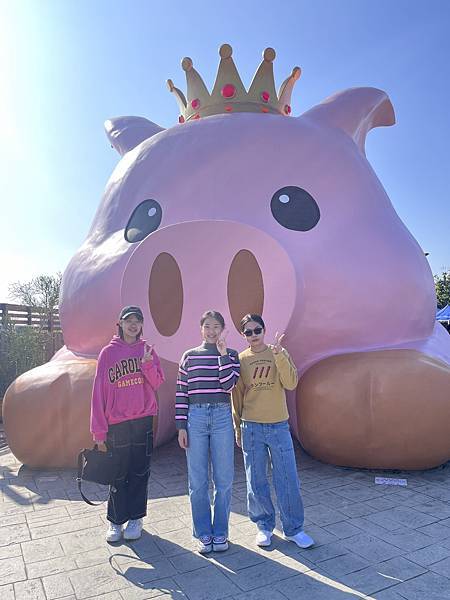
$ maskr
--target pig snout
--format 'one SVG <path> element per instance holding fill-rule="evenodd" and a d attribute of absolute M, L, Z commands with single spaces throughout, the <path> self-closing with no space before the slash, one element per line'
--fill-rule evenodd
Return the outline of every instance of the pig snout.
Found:
<path fill-rule="evenodd" d="M 144 313 L 144 334 L 164 359 L 178 362 L 183 351 L 200 343 L 199 321 L 202 314 L 209 309 L 219 310 L 224 316 L 228 332 L 227 342 L 229 347 L 242 348 L 243 341 L 238 332 L 240 319 L 248 312 L 262 314 L 267 322 L 269 336 L 277 331 L 284 331 L 292 315 L 296 299 L 296 277 L 294 268 L 287 254 L 277 241 L 262 231 L 241 223 L 225 221 L 195 221 L 176 224 L 157 231 L 139 243 L 128 262 L 122 280 L 121 292 L 122 304 L 140 305 Z"/>

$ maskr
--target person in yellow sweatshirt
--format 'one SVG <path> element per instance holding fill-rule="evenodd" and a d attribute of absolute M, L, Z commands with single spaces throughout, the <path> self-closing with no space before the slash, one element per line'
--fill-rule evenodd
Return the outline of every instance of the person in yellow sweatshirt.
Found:
<path fill-rule="evenodd" d="M 287 351 L 280 345 L 284 335 L 276 334 L 274 345 L 267 345 L 264 340 L 266 328 L 262 316 L 248 313 L 240 322 L 241 332 L 250 346 L 239 355 L 241 366 L 240 378 L 232 393 L 233 418 L 237 445 L 242 448 L 247 479 L 247 501 L 249 517 L 257 526 L 256 545 L 269 547 L 275 525 L 275 511 L 271 498 L 267 473 L 269 461 L 272 467 L 272 475 L 285 539 L 292 541 L 302 548 L 309 548 L 315 541 L 303 531 L 304 511 L 296 465 L 295 453 L 289 428 L 285 389 L 292 390 L 297 386 L 298 380 L 297 370 Z"/>

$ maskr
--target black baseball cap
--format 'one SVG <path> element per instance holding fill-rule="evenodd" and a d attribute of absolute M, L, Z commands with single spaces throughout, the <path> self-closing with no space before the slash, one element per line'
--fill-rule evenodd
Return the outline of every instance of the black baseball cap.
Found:
<path fill-rule="evenodd" d="M 124 307 L 123 307 L 119 315 L 119 320 L 124 319 L 125 319 L 131 315 L 135 315 L 138 319 L 142 321 L 144 320 L 143 315 L 141 308 L 140 308 L 136 306 L 126 306 Z"/>

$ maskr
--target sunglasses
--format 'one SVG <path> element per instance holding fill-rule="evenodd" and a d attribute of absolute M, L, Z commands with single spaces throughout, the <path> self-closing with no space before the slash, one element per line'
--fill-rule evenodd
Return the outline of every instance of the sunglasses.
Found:
<path fill-rule="evenodd" d="M 257 327 L 253 330 L 251 329 L 247 329 L 243 331 L 243 334 L 247 337 L 249 337 L 253 335 L 253 334 L 258 335 L 262 333 L 263 329 L 262 327 Z"/>

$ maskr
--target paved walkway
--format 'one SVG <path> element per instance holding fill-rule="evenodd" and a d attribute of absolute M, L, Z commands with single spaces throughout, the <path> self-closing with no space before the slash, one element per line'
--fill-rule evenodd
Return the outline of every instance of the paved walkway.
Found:
<path fill-rule="evenodd" d="M 72 471 L 33 471 L 18 464 L 5 445 L 0 443 L 0 600 L 54 600 L 58 599 L 135 600 L 151 599 L 228 600 L 339 600 L 347 598 L 376 598 L 382 600 L 450 600 L 450 465 L 429 472 L 376 474 L 407 479 L 407 488 L 374 484 L 376 473 L 326 466 L 298 451 L 306 513 L 306 530 L 317 540 L 316 548 L 302 551 L 277 535 L 269 551 L 254 547 L 254 528 L 245 515 L 245 484 L 241 458 L 238 451 L 231 520 L 231 546 L 229 552 L 202 557 L 192 551 L 184 455 L 174 442 L 155 451 L 150 487 L 149 514 L 145 521 L 145 531 L 140 541 L 112 546 L 104 541 L 105 507 L 91 508 L 79 499 Z M 89 488 L 91 495 L 101 498 L 101 488 L 92 484 Z"/>

